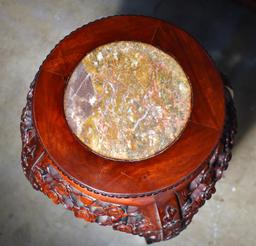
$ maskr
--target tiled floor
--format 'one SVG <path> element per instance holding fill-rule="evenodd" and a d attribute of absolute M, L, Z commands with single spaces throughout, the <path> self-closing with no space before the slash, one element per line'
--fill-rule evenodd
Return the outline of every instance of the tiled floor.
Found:
<path fill-rule="evenodd" d="M 256 236 L 254 226 L 256 222 L 255 204 L 256 200 L 256 84 L 256 13 L 230 1 L 217 0 L 213 1 L 207 0 L 188 1 L 184 0 L 162 0 L 158 1 L 146 0 L 61 0 L 0 0 L 0 158 L 0 245 L 30 246 L 59 245 L 65 246 L 126 245 L 145 245 L 144 239 L 113 231 L 109 228 L 86 223 L 73 217 L 70 212 L 59 206 L 55 206 L 42 194 L 33 190 L 23 175 L 19 164 L 21 144 L 19 130 L 19 119 L 29 85 L 39 66 L 45 57 L 58 41 L 74 29 L 90 21 L 103 16 L 119 14 L 139 14 L 155 16 L 175 23 L 189 32 L 197 38 L 213 58 L 217 65 L 230 79 L 233 83 L 239 116 L 239 134 L 230 166 L 224 177 L 217 185 L 217 192 L 195 217 L 191 225 L 178 237 L 170 241 L 164 242 L 158 245 L 196 246 L 215 245 L 233 246 L 248 245 L 255 245 Z"/>

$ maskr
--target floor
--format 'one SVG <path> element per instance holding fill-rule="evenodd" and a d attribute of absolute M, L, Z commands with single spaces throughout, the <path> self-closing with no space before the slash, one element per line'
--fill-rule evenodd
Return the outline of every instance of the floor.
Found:
<path fill-rule="evenodd" d="M 19 119 L 29 85 L 43 60 L 57 42 L 74 29 L 86 23 L 103 16 L 119 14 L 139 14 L 155 16 L 173 22 L 186 30 L 199 40 L 213 58 L 219 69 L 229 77 L 233 84 L 239 119 L 239 132 L 229 169 L 225 172 L 225 176 L 217 185 L 217 193 L 206 204 L 195 217 L 190 226 L 176 238 L 158 245 L 190 246 L 221 245 L 226 246 L 255 245 L 256 236 L 254 226 L 256 222 L 255 204 L 256 190 L 256 85 L 256 12 L 229 0 L 196 0 L 192 1 L 180 0 L 162 0 L 158 1 L 148 0 L 61 0 L 0 0 L 0 130 L 0 245 L 30 246 L 59 245 L 65 246 L 126 245 L 145 245 L 143 238 L 113 231 L 109 228 L 87 223 L 81 220 L 75 219 L 71 213 L 60 206 L 55 206 L 42 194 L 33 190 L 23 175 L 20 165 L 20 155 L 21 145 L 19 129 Z"/>

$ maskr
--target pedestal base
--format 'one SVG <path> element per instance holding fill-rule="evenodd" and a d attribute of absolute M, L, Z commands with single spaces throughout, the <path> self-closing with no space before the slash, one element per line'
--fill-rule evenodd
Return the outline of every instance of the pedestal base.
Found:
<path fill-rule="evenodd" d="M 63 174 L 56 166 L 44 149 L 40 142 L 33 122 L 32 111 L 32 100 L 34 84 L 33 82 L 27 97 L 27 104 L 23 110 L 21 118 L 22 156 L 22 165 L 24 173 L 35 189 L 39 190 L 49 197 L 56 204 L 61 204 L 67 209 L 73 211 L 76 217 L 84 219 L 89 222 L 95 222 L 101 225 L 109 225 L 114 228 L 112 229 L 145 237 L 147 243 L 151 243 L 169 239 L 178 235 L 181 231 L 185 229 L 199 209 L 211 196 L 215 191 L 215 183 L 222 177 L 223 171 L 227 169 L 231 156 L 231 151 L 234 141 L 234 136 L 236 132 L 236 115 L 231 95 L 229 89 L 225 89 L 226 99 L 226 121 L 222 137 L 218 145 L 199 173 L 195 174 L 180 184 L 173 188 L 164 190 L 156 194 L 151 194 L 148 200 L 146 194 L 141 197 L 127 199 L 127 200 L 115 198 L 115 195 L 108 197 L 98 194 L 93 193 L 90 189 L 80 186 L 71 179 Z M 135 206 L 136 203 L 140 205 Z"/>
<path fill-rule="evenodd" d="M 31 85 L 27 98 L 27 103 L 22 113 L 21 122 L 22 151 L 21 155 L 23 171 L 34 188 L 43 192 L 56 204 L 61 204 L 66 208 L 74 212 L 74 216 L 103 225 L 108 225 L 117 230 L 145 237 L 147 243 L 157 242 L 163 240 L 167 240 L 179 234 L 190 222 L 198 210 L 215 191 L 215 184 L 221 177 L 231 158 L 231 151 L 236 131 L 236 116 L 232 98 L 228 88 L 223 89 L 223 80 L 206 53 L 195 40 L 186 33 L 175 26 L 153 18 L 134 16 L 118 16 L 104 19 L 87 25 L 73 32 L 57 45 L 43 63 L 35 80 Z M 187 125 L 179 139 L 171 147 L 147 160 L 142 160 L 127 163 L 108 159 L 95 154 L 78 141 L 68 126 L 64 112 L 63 98 L 67 82 L 75 68 L 84 56 L 94 48 L 107 43 L 123 40 L 134 40 L 154 45 L 177 59 L 190 81 L 192 92 L 192 109 L 190 118 Z"/>

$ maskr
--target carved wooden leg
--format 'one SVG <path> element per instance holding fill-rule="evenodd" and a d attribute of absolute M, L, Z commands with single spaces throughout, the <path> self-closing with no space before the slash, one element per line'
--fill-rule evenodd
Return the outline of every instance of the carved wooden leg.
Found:
<path fill-rule="evenodd" d="M 170 191 L 169 195 L 161 193 L 155 196 L 156 203 L 158 207 L 159 214 L 161 218 L 162 230 L 162 240 L 167 240 L 176 236 L 189 225 L 192 220 L 193 216 L 197 213 L 199 208 L 204 204 L 206 200 L 210 199 L 213 193 L 215 193 L 215 183 L 223 176 L 223 171 L 227 169 L 231 156 L 231 152 L 234 142 L 234 137 L 237 131 L 236 112 L 230 90 L 227 86 L 225 89 L 226 103 L 226 110 L 227 110 L 225 126 L 223 132 L 220 142 L 213 153 L 207 164 L 196 177 L 194 177 L 186 184 L 181 185 Z M 147 243 L 151 243 L 157 241 L 161 241 L 157 237 L 155 241 L 149 238 L 145 238 Z"/>

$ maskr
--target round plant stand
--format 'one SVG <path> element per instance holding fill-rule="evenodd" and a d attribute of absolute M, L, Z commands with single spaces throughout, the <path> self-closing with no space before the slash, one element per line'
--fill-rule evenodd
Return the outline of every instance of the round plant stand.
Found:
<path fill-rule="evenodd" d="M 66 208 L 74 212 L 74 216 L 103 225 L 108 225 L 117 230 L 145 237 L 147 244 L 169 239 L 179 234 L 191 221 L 195 213 L 215 191 L 214 185 L 221 177 L 231 158 L 231 151 L 236 131 L 236 116 L 230 90 L 205 51 L 188 33 L 173 25 L 151 17 L 133 16 L 113 16 L 90 23 L 76 30 L 60 41 L 43 62 L 30 88 L 27 98 L 27 103 L 21 115 L 22 165 L 24 173 L 35 189 L 43 192 L 56 204 L 62 204 Z"/>

